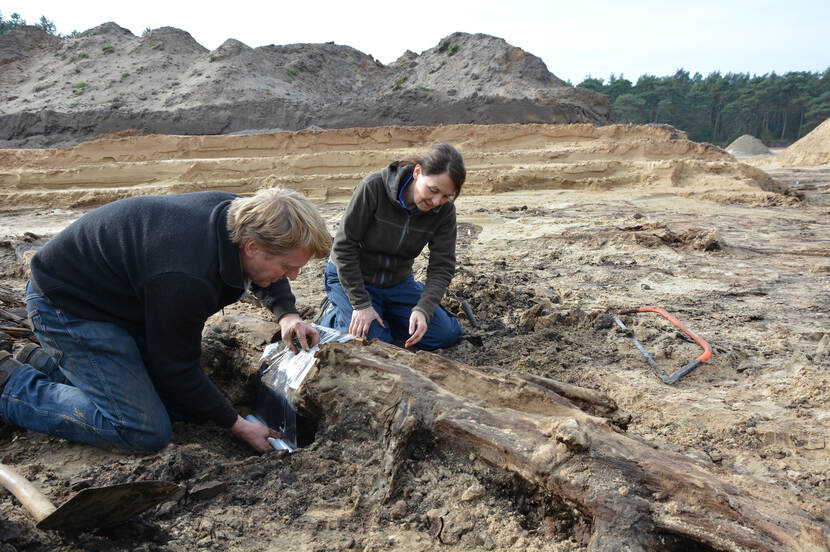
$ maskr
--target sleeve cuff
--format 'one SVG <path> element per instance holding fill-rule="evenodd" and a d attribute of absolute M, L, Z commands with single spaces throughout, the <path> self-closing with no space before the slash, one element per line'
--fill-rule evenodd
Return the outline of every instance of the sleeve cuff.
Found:
<path fill-rule="evenodd" d="M 280 319 L 287 314 L 295 313 L 293 314 L 299 314 L 296 309 L 292 309 L 286 308 L 282 306 L 277 306 L 275 305 L 272 311 L 278 323 Z"/>
<path fill-rule="evenodd" d="M 229 429 L 236 421 L 238 414 L 237 412 L 230 404 L 226 402 L 225 406 L 218 414 L 214 421 L 222 428 L 225 429 Z"/>
<path fill-rule="evenodd" d="M 425 315 L 428 324 L 431 320 L 432 316 L 432 314 L 428 313 L 425 309 L 421 307 L 416 305 L 412 310 L 414 311 L 418 311 Z M 433 313 L 434 315 L 434 311 L 433 309 Z"/>

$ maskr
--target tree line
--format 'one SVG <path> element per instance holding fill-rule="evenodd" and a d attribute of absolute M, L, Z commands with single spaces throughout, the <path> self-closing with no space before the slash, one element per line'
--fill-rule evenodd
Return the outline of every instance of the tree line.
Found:
<path fill-rule="evenodd" d="M 622 76 L 616 77 L 612 74 L 609 80 L 588 77 L 576 86 L 594 90 L 609 96 L 612 120 L 617 123 L 665 123 L 685 131 L 691 140 L 727 144 L 742 135 L 751 134 L 767 144 L 776 143 L 785 144 L 799 139 L 830 117 L 830 67 L 823 72 L 789 72 L 783 75 L 772 73 L 759 76 L 740 73 L 711 73 L 706 77 L 680 69 L 672 76 L 658 77 L 644 74 L 634 84 Z"/>

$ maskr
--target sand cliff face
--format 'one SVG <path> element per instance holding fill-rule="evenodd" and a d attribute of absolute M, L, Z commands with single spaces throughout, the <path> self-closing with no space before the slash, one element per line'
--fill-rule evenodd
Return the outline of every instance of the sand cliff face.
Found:
<path fill-rule="evenodd" d="M 740 163 L 718 147 L 688 141 L 683 133 L 666 126 L 505 124 L 499 125 L 394 126 L 268 133 L 234 136 L 183 136 L 155 135 L 102 138 L 69 148 L 0 150 L 0 203 L 9 207 L 73 207 L 99 205 L 125 196 L 218 189 L 250 194 L 260 187 L 277 185 L 298 190 L 317 201 L 346 199 L 362 177 L 394 160 L 416 156 L 436 142 L 451 142 L 462 151 L 469 172 L 463 194 L 476 195 L 522 190 L 651 190 L 693 198 L 732 202 L 789 202 L 788 190 L 759 169 Z"/>
<path fill-rule="evenodd" d="M 134 128 L 165 134 L 223 134 L 255 130 L 280 130 L 464 123 L 610 123 L 608 98 L 593 91 L 571 87 L 553 75 L 539 58 L 489 35 L 454 33 L 419 55 L 408 51 L 392 64 L 384 65 L 358 50 L 332 43 L 275 45 L 253 48 L 231 38 L 214 51 L 203 48 L 186 32 L 165 26 L 139 37 L 113 23 L 107 23 L 72 38 L 57 38 L 32 27 L 22 27 L 0 37 L 0 146 L 17 147 L 71 145 L 104 133 Z"/>

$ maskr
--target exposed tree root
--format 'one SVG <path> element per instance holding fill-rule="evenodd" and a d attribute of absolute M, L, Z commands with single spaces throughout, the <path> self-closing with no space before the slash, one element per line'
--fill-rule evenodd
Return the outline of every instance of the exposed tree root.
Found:
<path fill-rule="evenodd" d="M 368 345 L 352 342 L 325 345 L 318 354 L 319 360 L 294 399 L 297 406 L 320 418 L 323 424 L 332 423 L 348 409 L 358 406 L 372 413 L 385 428 L 382 445 L 385 449 L 384 468 L 387 500 L 393 495 L 408 440 L 416 431 L 430 431 L 438 444 L 466 454 L 471 453 L 493 465 L 515 473 L 546 492 L 576 506 L 593 524 L 591 551 L 654 550 L 666 534 L 719 550 L 820 551 L 830 550 L 830 503 L 728 471 L 700 460 L 664 450 L 623 431 L 628 418 L 619 412 L 612 400 L 596 392 L 536 376 L 491 368 L 470 367 L 423 351 L 416 354 L 380 343 Z"/>

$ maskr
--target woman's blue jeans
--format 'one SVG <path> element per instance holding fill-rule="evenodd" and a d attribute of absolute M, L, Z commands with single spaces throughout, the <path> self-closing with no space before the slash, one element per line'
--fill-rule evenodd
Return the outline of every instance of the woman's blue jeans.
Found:
<path fill-rule="evenodd" d="M 51 358 L 41 366 L 23 365 L 12 374 L 0 397 L 0 415 L 6 421 L 34 431 L 107 448 L 119 448 L 137 452 L 149 452 L 161 449 L 170 438 L 172 431 L 170 417 L 147 371 L 139 343 L 129 332 L 115 324 L 81 319 L 57 308 L 45 297 L 37 293 L 29 282 L 26 297 L 27 311 L 40 345 Z"/>
<path fill-rule="evenodd" d="M 365 287 L 371 298 L 373 307 L 384 321 L 386 328 L 381 327 L 375 320 L 371 325 L 366 340 L 377 338 L 391 344 L 394 339 L 405 341 L 409 338 L 409 319 L 413 307 L 418 303 L 424 287 L 411 276 L 399 284 L 388 288 L 383 288 L 366 285 Z M 328 261 L 325 272 L 325 291 L 335 310 L 320 324 L 344 332 L 348 332 L 353 310 L 349 299 L 339 280 L 335 265 Z M 439 306 L 435 311 L 429 323 L 427 332 L 415 347 L 430 350 L 452 346 L 458 341 L 463 331 L 456 317 L 448 313 L 444 308 Z"/>

